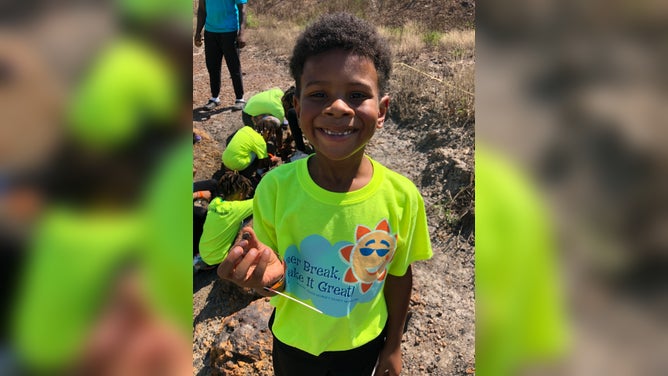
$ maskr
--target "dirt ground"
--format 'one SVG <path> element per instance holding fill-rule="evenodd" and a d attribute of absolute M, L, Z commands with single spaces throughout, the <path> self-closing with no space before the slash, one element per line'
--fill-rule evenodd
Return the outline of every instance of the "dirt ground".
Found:
<path fill-rule="evenodd" d="M 390 168 L 408 177 L 417 185 L 425 199 L 434 256 L 431 260 L 419 262 L 413 266 L 414 285 L 410 306 L 411 315 L 403 343 L 404 375 L 461 375 L 474 373 L 474 256 L 473 235 L 469 232 L 454 234 L 447 231 L 448 212 L 442 206 L 454 185 L 471 183 L 473 169 L 473 148 L 457 149 L 447 142 L 453 129 L 426 128 L 419 124 L 399 124 L 389 121 L 373 138 L 367 148 L 367 153 L 373 158 Z M 222 105 L 210 113 L 201 111 L 209 96 L 208 74 L 205 67 L 203 50 L 193 47 L 193 129 L 202 136 L 202 141 L 194 145 L 194 180 L 207 179 L 219 167 L 225 138 L 242 125 L 241 112 L 231 111 L 234 96 L 230 80 L 224 67 L 221 94 Z M 222 320 L 247 306 L 258 297 L 216 277 L 214 270 L 194 274 L 193 309 L 193 374 L 206 375 L 223 372 L 211 368 L 210 354 L 211 348 L 223 330 Z M 253 29 L 247 31 L 248 46 L 242 50 L 242 66 L 246 99 L 258 92 L 274 87 L 285 90 L 291 83 L 286 64 L 288 58 L 273 56 L 253 46 Z M 259 373 L 271 375 L 271 368 L 266 368 Z M 259 374 L 257 369 L 246 374 Z"/>

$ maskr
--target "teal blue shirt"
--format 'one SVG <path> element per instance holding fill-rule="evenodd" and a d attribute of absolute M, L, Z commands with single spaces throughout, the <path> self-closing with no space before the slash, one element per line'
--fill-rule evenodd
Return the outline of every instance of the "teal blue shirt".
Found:
<path fill-rule="evenodd" d="M 229 32 L 233 32 L 239 30 L 239 11 L 237 5 L 246 4 L 248 0 L 206 0 L 206 14 L 205 31 L 220 33 Z"/>

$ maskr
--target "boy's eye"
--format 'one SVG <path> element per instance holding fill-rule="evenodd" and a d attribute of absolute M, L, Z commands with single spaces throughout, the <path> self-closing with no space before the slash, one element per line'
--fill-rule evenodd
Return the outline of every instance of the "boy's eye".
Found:
<path fill-rule="evenodd" d="M 353 92 L 350 97 L 354 100 L 358 100 L 367 98 L 367 95 L 363 93 L 359 92 Z"/>
<path fill-rule="evenodd" d="M 326 95 L 322 92 L 313 92 L 308 95 L 309 97 L 318 98 L 324 98 L 325 96 Z"/>

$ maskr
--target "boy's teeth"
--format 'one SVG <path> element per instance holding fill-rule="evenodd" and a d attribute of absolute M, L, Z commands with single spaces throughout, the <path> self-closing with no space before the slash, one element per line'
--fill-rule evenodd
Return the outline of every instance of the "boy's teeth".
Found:
<path fill-rule="evenodd" d="M 335 132 L 325 129 L 323 129 L 323 132 L 329 135 L 338 136 L 343 136 L 348 135 L 352 133 L 352 130 L 350 130 L 342 132 Z"/>

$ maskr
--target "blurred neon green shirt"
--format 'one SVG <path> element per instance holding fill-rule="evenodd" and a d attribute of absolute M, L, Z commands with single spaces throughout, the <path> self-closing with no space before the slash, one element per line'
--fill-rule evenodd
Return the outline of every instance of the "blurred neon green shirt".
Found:
<path fill-rule="evenodd" d="M 111 288 L 117 281 L 121 268 L 129 264 L 139 269 L 149 306 L 188 336 L 192 325 L 192 266 L 189 252 L 183 252 L 191 247 L 192 209 L 187 197 L 191 196 L 192 182 L 192 145 L 189 137 L 185 137 L 181 142 L 169 150 L 147 184 L 145 199 L 137 207 L 112 210 L 90 207 L 83 208 L 52 204 L 43 215 L 36 228 L 12 313 L 13 346 L 19 358 L 32 369 L 49 373 L 75 360 L 95 324 L 101 309 L 108 301 Z"/>
<path fill-rule="evenodd" d="M 522 368 L 563 353 L 566 345 L 566 321 L 559 284 L 557 259 L 555 252 L 556 245 L 550 225 L 549 213 L 529 179 L 501 156 L 477 144 L 475 169 L 476 251 L 475 267 L 476 285 L 476 374 L 484 376 L 491 375 L 513 375 Z"/>
<path fill-rule="evenodd" d="M 126 144 L 142 133 L 142 127 L 169 124 L 177 115 L 179 97 L 177 81 L 173 69 L 164 56 L 138 41 L 127 38 L 119 40 L 103 52 L 89 74 L 79 88 L 72 99 L 67 125 L 75 138 L 91 146 L 103 149 Z"/>

